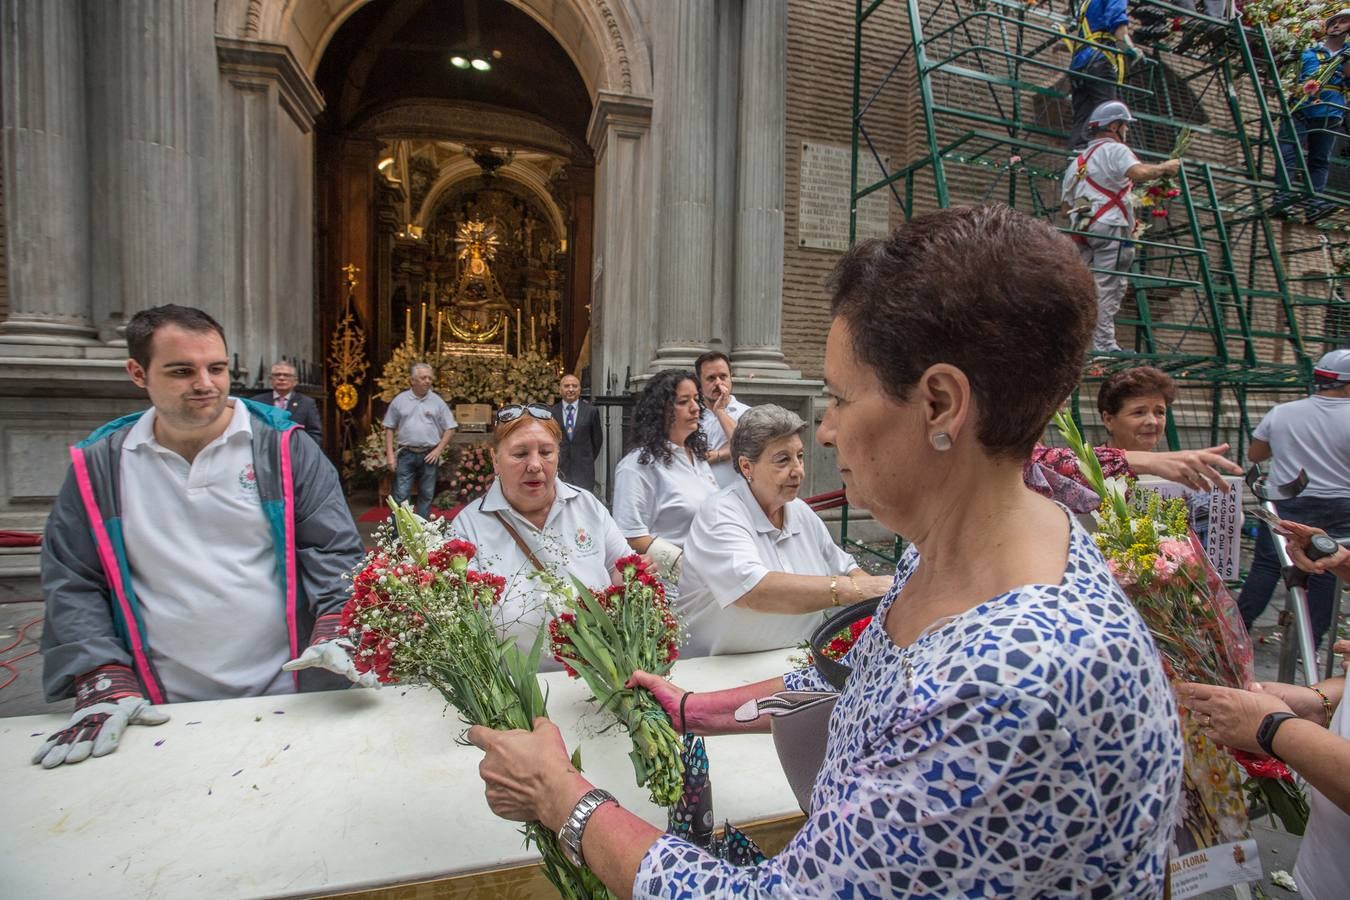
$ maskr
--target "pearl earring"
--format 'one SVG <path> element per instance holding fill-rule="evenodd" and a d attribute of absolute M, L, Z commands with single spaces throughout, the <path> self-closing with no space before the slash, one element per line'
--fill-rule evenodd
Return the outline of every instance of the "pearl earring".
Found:
<path fill-rule="evenodd" d="M 953 445 L 950 435 L 945 432 L 936 432 L 930 436 L 930 442 L 936 450 L 944 452 L 950 450 Z"/>

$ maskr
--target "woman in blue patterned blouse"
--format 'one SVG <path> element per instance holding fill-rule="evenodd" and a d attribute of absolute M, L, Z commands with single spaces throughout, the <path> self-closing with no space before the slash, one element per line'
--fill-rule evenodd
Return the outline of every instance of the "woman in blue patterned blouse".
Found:
<path fill-rule="evenodd" d="M 1094 544 L 1063 508 L 1022 486 L 1022 466 L 1051 415 L 1077 382 L 1095 315 L 1093 282 L 1069 241 L 1046 224 L 1002 207 L 950 209 L 914 219 L 883 240 L 863 241 L 843 257 L 831 280 L 834 319 L 826 343 L 825 374 L 831 401 L 816 437 L 833 448 L 849 500 L 914 543 L 898 567 L 894 585 L 849 656 L 853 672 L 837 703 L 806 824 L 781 853 L 759 866 L 737 868 L 655 828 L 611 802 L 601 802 L 583 824 L 580 848 L 586 863 L 621 897 L 1158 897 L 1180 784 L 1182 749 L 1175 704 L 1147 629 L 1114 582 Z M 592 807 L 591 783 L 571 768 L 558 730 L 542 720 L 532 732 L 472 729 L 468 737 L 487 752 L 481 769 L 490 806 L 501 816 L 559 828 Z M 705 735 L 766 728 L 734 721 L 737 706 L 783 689 L 827 689 L 811 672 L 796 672 L 757 685 L 691 695 L 642 672 L 634 680 L 654 690 L 677 726 Z"/>

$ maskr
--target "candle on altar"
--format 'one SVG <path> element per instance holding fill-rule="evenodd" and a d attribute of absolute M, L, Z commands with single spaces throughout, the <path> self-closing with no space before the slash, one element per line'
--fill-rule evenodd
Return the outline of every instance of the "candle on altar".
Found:
<path fill-rule="evenodd" d="M 510 323 L 510 318 L 509 317 L 504 317 L 503 329 L 503 335 L 502 348 L 504 353 L 509 353 Z"/>
<path fill-rule="evenodd" d="M 533 314 L 531 317 L 531 349 L 533 350 L 538 348 L 536 328 L 536 319 Z"/>
<path fill-rule="evenodd" d="M 410 306 L 405 309 L 405 342 L 410 342 L 412 337 L 411 314 L 411 308 Z"/>
<path fill-rule="evenodd" d="M 425 353 L 426 320 L 427 308 L 427 304 L 422 301 L 421 308 L 419 331 L 419 338 L 418 342 L 419 348 L 419 352 Z"/>
<path fill-rule="evenodd" d="M 435 345 L 434 350 L 437 355 L 440 354 L 442 346 L 441 336 L 442 332 L 442 318 L 439 309 L 435 316 L 436 323 L 435 334 Z"/>
<path fill-rule="evenodd" d="M 516 353 L 517 357 L 522 355 L 522 345 L 524 334 L 522 327 L 522 321 L 521 310 L 517 307 L 516 314 L 516 326 L 517 342 Z"/>

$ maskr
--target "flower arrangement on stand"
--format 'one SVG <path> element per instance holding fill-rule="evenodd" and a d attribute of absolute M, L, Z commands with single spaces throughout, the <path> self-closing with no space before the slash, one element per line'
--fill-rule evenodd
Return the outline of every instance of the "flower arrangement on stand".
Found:
<path fill-rule="evenodd" d="M 679 802 L 683 787 L 682 742 L 655 697 L 647 689 L 626 687 L 627 680 L 637 669 L 664 677 L 677 659 L 681 628 L 667 601 L 662 583 L 648 572 L 642 558 L 634 554 L 617 561 L 623 583 L 595 592 L 576 582 L 576 592 L 562 602 L 564 609 L 548 626 L 553 657 L 561 663 L 569 675 L 583 679 L 602 709 L 611 711 L 630 736 L 634 747 L 630 754 L 638 786 L 648 786 L 652 803 L 669 808 Z"/>
<path fill-rule="evenodd" d="M 384 428 L 377 424 L 372 424 L 369 432 L 359 446 L 359 463 L 362 470 L 378 477 L 391 473 L 388 466 L 384 443 Z"/>
<path fill-rule="evenodd" d="M 449 479 L 448 488 L 436 497 L 433 505 L 443 509 L 452 509 L 484 494 L 489 490 L 495 475 L 490 448 L 484 444 L 462 446 L 459 451 L 458 461 Z"/>
<path fill-rule="evenodd" d="M 491 616 L 506 583 L 500 577 L 467 569 L 477 549 L 468 542 L 446 539 L 443 523 L 422 521 L 407 504 L 391 504 L 394 525 L 379 533 L 376 546 L 353 577 L 353 592 L 342 613 L 342 624 L 355 648 L 353 659 L 358 672 L 373 672 L 382 684 L 429 685 L 457 710 L 465 723 L 499 729 L 530 729 L 535 717 L 547 715 L 546 702 L 536 675 L 544 644 L 542 632 L 529 654 L 522 653 L 513 640 L 502 640 Z M 556 834 L 536 822 L 523 825 L 524 837 L 541 853 L 546 876 L 564 898 L 595 900 L 612 896 L 590 869 L 573 866 L 563 855 Z"/>
<path fill-rule="evenodd" d="M 444 399 L 467 403 L 487 403 L 495 408 L 514 403 L 551 403 L 561 368 L 560 360 L 531 351 L 518 357 L 420 354 L 411 344 L 395 348 L 376 383 L 381 389 L 380 398 L 387 402 L 409 387 L 409 366 L 423 360 L 436 372 L 435 389 Z"/>
<path fill-rule="evenodd" d="M 1196 537 L 1189 532 L 1186 501 L 1180 497 L 1164 502 L 1157 492 L 1140 488 L 1131 481 L 1105 478 L 1099 462 L 1070 416 L 1060 411 L 1053 421 L 1076 456 L 1087 482 L 1103 500 L 1093 517 L 1098 528 L 1093 536 L 1113 575 L 1142 617 L 1152 635 L 1169 678 L 1175 682 L 1196 682 L 1246 689 L 1252 679 L 1252 649 L 1235 604 Z M 1183 731 L 1187 746 L 1185 777 L 1187 798 L 1184 825 L 1196 838 L 1196 846 L 1210 846 L 1224 837 L 1232 839 L 1240 797 L 1236 764 L 1243 763 L 1250 778 L 1240 789 L 1265 797 L 1267 808 L 1277 812 L 1289 831 L 1303 833 L 1296 811 L 1301 807 L 1306 822 L 1306 801 L 1290 775 L 1265 764 L 1252 768 L 1250 755 L 1230 749 L 1229 754 L 1212 753 L 1213 743 L 1183 714 Z"/>

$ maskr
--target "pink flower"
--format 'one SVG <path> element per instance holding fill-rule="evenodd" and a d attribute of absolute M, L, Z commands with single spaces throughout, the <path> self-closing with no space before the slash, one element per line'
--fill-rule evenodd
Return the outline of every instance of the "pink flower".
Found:
<path fill-rule="evenodd" d="M 1131 586 L 1137 583 L 1133 573 L 1121 565 L 1114 559 L 1108 558 L 1107 562 L 1109 570 L 1117 582 L 1123 586 Z"/>
<path fill-rule="evenodd" d="M 1182 564 L 1192 564 L 1197 562 L 1194 550 L 1190 542 L 1176 539 L 1165 539 L 1159 542 L 1160 553 L 1167 558 Z"/>
<path fill-rule="evenodd" d="M 1312 79 L 1303 84 L 1303 90 L 1306 94 L 1311 95 L 1317 94 L 1321 89 L 1320 83 L 1314 79 Z"/>

